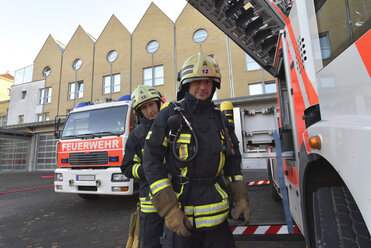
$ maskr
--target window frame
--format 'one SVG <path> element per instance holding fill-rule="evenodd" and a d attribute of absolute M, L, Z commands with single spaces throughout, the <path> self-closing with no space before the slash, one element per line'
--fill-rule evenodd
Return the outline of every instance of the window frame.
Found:
<path fill-rule="evenodd" d="M 267 87 L 265 86 L 270 85 L 275 85 L 275 82 L 271 81 L 266 82 L 252 83 L 248 84 L 249 94 L 249 96 L 261 95 L 268 94 L 272 94 L 277 92 L 277 88 L 276 87 L 274 92 L 268 92 L 267 94 Z M 255 85 L 260 85 L 261 89 L 261 93 L 255 94 L 251 94 L 252 89 L 251 91 L 250 85 L 251 86 L 257 86 Z"/>
<path fill-rule="evenodd" d="M 103 76 L 102 81 L 102 93 L 103 95 L 117 93 L 121 91 L 121 77 L 120 73 L 117 73 L 115 74 Z M 109 86 L 105 86 L 105 79 L 108 78 L 109 80 Z M 115 81 L 116 76 L 118 76 L 118 83 L 116 83 L 116 79 Z M 115 86 L 118 86 L 118 91 L 115 91 Z M 109 91 L 107 92 L 105 92 L 106 87 L 107 88 L 109 88 Z M 111 79 L 110 81 L 111 76 L 113 79 L 112 81 L 113 85 L 111 85 Z M 111 89 L 113 89 L 112 93 L 111 90 Z"/>
<path fill-rule="evenodd" d="M 208 37 L 208 33 L 206 29 L 202 28 L 201 28 L 197 30 L 193 33 L 193 34 L 192 38 L 194 42 L 199 43 L 203 43 Z M 204 32 L 204 34 L 196 36 L 196 35 L 201 32 Z"/>
<path fill-rule="evenodd" d="M 249 71 L 254 71 L 263 69 L 261 67 L 251 56 L 246 53 L 245 54 L 246 66 L 246 70 Z M 254 68 L 249 69 L 249 65 L 253 65 Z"/>
<path fill-rule="evenodd" d="M 18 124 L 23 124 L 24 122 L 24 115 L 18 115 Z"/>
<path fill-rule="evenodd" d="M 143 79 L 142 81 L 143 85 L 148 85 L 153 87 L 158 86 L 164 85 L 164 66 L 162 65 L 158 65 L 156 66 L 143 68 L 143 74 L 142 72 Z M 162 68 L 162 76 L 160 77 L 156 77 L 156 68 Z M 151 77 L 146 79 L 145 76 L 145 71 L 149 69 Z M 156 79 L 162 79 L 162 83 L 160 84 L 156 84 Z M 145 83 L 148 82 L 149 82 L 150 80 L 151 84 Z"/>
<path fill-rule="evenodd" d="M 52 87 L 47 87 L 45 88 L 39 89 L 39 93 L 38 104 L 41 105 L 47 104 L 51 103 L 51 99 Z"/>
<path fill-rule="evenodd" d="M 50 120 L 50 113 L 48 112 L 44 112 L 46 113 L 41 113 L 37 114 L 37 122 L 47 121 Z M 41 121 L 40 119 L 41 116 Z"/>
<path fill-rule="evenodd" d="M 68 87 L 68 91 L 67 100 L 71 100 L 84 98 L 83 97 L 84 85 L 84 81 L 82 80 L 80 81 L 78 81 L 69 83 Z M 76 86 L 78 85 L 82 85 L 82 89 L 79 91 L 78 92 Z M 74 86 L 74 90 L 75 91 L 71 92 L 71 88 L 73 84 Z M 80 92 L 81 94 L 80 98 L 79 96 L 78 98 Z M 70 96 L 73 94 L 73 97 Z"/>
<path fill-rule="evenodd" d="M 47 66 L 43 69 L 42 74 L 44 78 L 46 78 L 50 76 L 51 72 L 51 68 L 48 66 Z"/>
<path fill-rule="evenodd" d="M 153 54 L 158 51 L 159 47 L 159 42 L 157 40 L 153 40 L 149 42 L 146 47 L 146 51 L 151 54 Z M 158 46 L 153 46 L 153 44 L 155 44 Z M 152 46 L 154 47 L 151 47 Z"/>
<path fill-rule="evenodd" d="M 112 50 L 107 54 L 106 58 L 107 60 L 110 64 L 116 61 L 118 57 L 118 52 L 116 50 Z M 112 55 L 115 54 L 115 55 L 113 58 Z"/>

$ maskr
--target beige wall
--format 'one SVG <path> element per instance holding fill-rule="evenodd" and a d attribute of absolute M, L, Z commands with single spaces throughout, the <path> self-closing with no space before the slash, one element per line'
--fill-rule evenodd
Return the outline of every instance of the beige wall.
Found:
<path fill-rule="evenodd" d="M 49 36 L 38 54 L 34 61 L 33 73 L 33 77 L 32 81 L 36 81 L 45 80 L 45 87 L 52 87 L 51 103 L 43 105 L 43 113 L 50 113 L 50 117 L 57 115 L 58 104 L 59 94 L 60 78 L 61 74 L 62 52 L 55 40 L 50 34 Z M 43 73 L 44 68 L 48 66 L 52 69 L 51 70 L 50 75 L 46 78 L 44 78 Z"/>
<path fill-rule="evenodd" d="M 10 98 L 9 94 L 14 81 L 7 78 L 5 78 L 0 76 L 0 101 L 2 101 L 9 100 Z"/>
<path fill-rule="evenodd" d="M 8 114 L 7 113 L 7 112 L 9 105 L 9 100 L 5 100 L 7 101 L 1 101 L 0 104 L 0 116 Z"/>
<path fill-rule="evenodd" d="M 80 25 L 75 32 L 63 53 L 62 71 L 60 96 L 59 113 L 60 115 L 66 114 L 66 110 L 74 108 L 74 106 L 80 102 L 92 100 L 93 67 L 94 42 L 83 29 Z M 83 80 L 84 84 L 83 89 L 83 98 L 79 98 L 74 100 L 68 100 L 68 88 L 70 83 Z M 80 69 L 76 72 L 72 67 L 73 64 L 76 59 L 82 59 L 82 65 Z M 93 83 L 99 83 L 98 81 Z"/>
<path fill-rule="evenodd" d="M 221 83 L 221 89 L 217 91 L 217 99 L 231 97 L 228 63 L 228 59 L 226 37 L 219 29 L 201 14 L 191 6 L 188 3 L 176 21 L 176 40 L 177 62 L 177 67 L 178 71 L 181 69 L 183 64 L 187 58 L 199 52 L 200 50 L 200 44 L 193 41 L 193 36 L 196 31 L 200 29 L 205 29 L 208 33 L 208 37 L 202 44 L 202 52 L 207 55 L 213 54 L 220 66 L 222 78 Z"/>
<path fill-rule="evenodd" d="M 174 50 L 174 23 L 152 2 L 145 14 L 134 31 L 132 37 L 133 56 L 132 61 L 133 66 L 132 73 L 132 84 L 134 89 L 139 85 L 143 84 L 143 68 L 147 68 L 152 66 L 152 55 L 147 52 L 146 48 L 149 42 L 155 40 L 159 42 L 159 48 L 153 55 L 153 66 L 163 65 L 164 71 L 164 85 L 154 87 L 164 95 L 167 100 L 175 99 L 175 83 Z"/>
<path fill-rule="evenodd" d="M 247 71 L 246 54 L 235 42 L 230 39 L 229 41 L 230 47 L 231 64 L 233 74 L 234 96 L 237 97 L 245 96 L 249 95 L 248 84 L 255 83 L 259 83 L 263 81 L 265 82 L 274 80 L 274 77 L 267 72 L 261 69 L 257 70 Z"/>
<path fill-rule="evenodd" d="M 176 75 L 186 59 L 200 51 L 200 44 L 193 41 L 193 35 L 199 29 L 205 29 L 208 33 L 208 37 L 202 44 L 202 51 L 206 54 L 212 54 L 220 65 L 222 77 L 221 89 L 217 91 L 217 99 L 231 98 L 230 79 L 227 40 L 226 35 L 190 5 L 187 4 L 177 19 L 175 23 L 154 4 L 152 3 L 131 35 L 114 14 L 110 19 L 96 41 L 89 36 L 80 25 L 77 29 L 62 53 L 59 44 L 53 37 L 49 36 L 34 61 L 33 82 L 43 79 L 42 71 L 48 65 L 51 69 L 51 74 L 46 80 L 46 87 L 52 87 L 52 102 L 43 106 L 43 112 L 49 112 L 51 121 L 57 114 L 64 115 L 69 110 L 74 108 L 79 102 L 86 101 L 103 100 L 111 96 L 109 94 L 103 95 L 103 77 L 110 75 L 110 65 L 106 59 L 109 52 L 113 50 L 118 51 L 118 57 L 112 65 L 112 74 L 120 73 L 120 92 L 111 94 L 114 100 L 130 92 L 130 82 L 132 91 L 139 85 L 143 84 L 143 69 L 152 66 L 152 54 L 148 53 L 146 49 L 148 43 L 154 40 L 159 41 L 159 48 L 153 55 L 153 66 L 164 65 L 164 85 L 155 86 L 165 97 L 169 101 L 176 99 Z M 233 41 L 229 39 L 231 64 L 233 75 L 234 97 L 248 96 L 248 83 L 262 82 L 262 70 L 247 71 L 245 53 Z M 84 81 L 83 98 L 74 100 L 68 100 L 68 85 L 76 81 Z M 82 66 L 77 72 L 77 76 L 71 65 L 77 59 L 82 59 Z M 264 81 L 270 81 L 274 79 L 268 73 L 264 72 Z"/>
<path fill-rule="evenodd" d="M 131 35 L 128 31 L 114 15 L 113 15 L 97 40 L 95 46 L 94 69 L 94 77 L 93 100 L 103 100 L 106 98 L 110 97 L 110 94 L 103 94 L 103 76 L 110 76 L 111 66 L 107 60 L 107 56 L 110 51 L 115 50 L 118 54 L 117 59 L 112 64 L 112 74 L 120 74 L 120 82 L 121 80 L 120 92 L 111 94 L 112 99 L 116 99 L 126 94 L 130 94 L 130 72 L 131 42 Z"/>

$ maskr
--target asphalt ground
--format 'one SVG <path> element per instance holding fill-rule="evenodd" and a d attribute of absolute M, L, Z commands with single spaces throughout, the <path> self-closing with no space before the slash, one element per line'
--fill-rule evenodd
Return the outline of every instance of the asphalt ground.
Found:
<path fill-rule="evenodd" d="M 46 175 L 52 175 L 54 172 L 30 172 L 26 173 L 0 173 L 0 248 L 59 248 L 63 247 L 70 248 L 83 248 L 87 247 L 92 248 L 96 247 L 103 248 L 123 247 L 127 240 L 129 226 L 130 214 L 136 210 L 137 196 L 106 196 L 93 200 L 84 200 L 74 194 L 65 194 L 55 193 L 53 187 L 53 178 L 42 178 Z M 250 225 L 266 224 L 285 224 L 282 203 L 271 200 L 269 184 L 260 186 L 249 186 L 249 196 L 252 213 Z M 235 235 L 237 247 L 244 248 L 304 248 L 305 244 L 301 235 Z M 266 179 L 266 172 L 262 170 L 244 172 L 247 181 Z"/>

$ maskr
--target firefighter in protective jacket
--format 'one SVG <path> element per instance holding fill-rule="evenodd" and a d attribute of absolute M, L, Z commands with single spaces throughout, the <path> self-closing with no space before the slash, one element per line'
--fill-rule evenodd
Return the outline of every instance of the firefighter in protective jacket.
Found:
<path fill-rule="evenodd" d="M 216 88 L 220 88 L 220 82 L 221 78 L 219 66 L 213 58 L 199 53 L 186 60 L 178 77 L 180 82 L 177 100 L 182 102 L 172 102 L 160 112 L 146 138 L 143 167 L 153 195 L 152 202 L 159 215 L 165 218 L 165 224 L 168 229 L 165 233 L 169 247 L 235 247 L 233 236 L 229 227 L 227 220 L 230 210 L 230 202 L 234 202 L 232 217 L 239 220 L 243 215 L 245 224 L 249 222 L 250 212 L 247 196 L 247 188 L 244 182 L 240 167 L 241 157 L 238 147 L 238 142 L 234 132 L 233 125 L 229 125 L 223 114 L 215 106 L 211 100 Z"/>
<path fill-rule="evenodd" d="M 142 163 L 143 161 L 143 150 L 146 136 L 154 120 L 157 116 L 162 102 L 161 94 L 152 87 L 141 85 L 134 90 L 131 97 L 133 105 L 139 124 L 133 131 L 131 131 L 126 144 L 124 157 L 121 167 L 122 172 L 129 178 L 135 178 L 139 180 L 139 184 L 140 190 L 139 194 L 140 202 L 140 239 L 142 247 L 146 248 L 151 247 L 155 248 L 160 247 L 160 238 L 163 232 L 163 226 L 164 222 L 163 218 L 158 215 L 151 201 L 149 185 L 144 175 Z"/>

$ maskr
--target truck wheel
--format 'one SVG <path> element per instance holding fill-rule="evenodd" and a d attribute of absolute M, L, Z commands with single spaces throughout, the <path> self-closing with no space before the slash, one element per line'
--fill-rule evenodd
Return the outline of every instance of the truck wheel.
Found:
<path fill-rule="evenodd" d="M 271 190 L 271 195 L 273 200 L 276 201 L 281 201 L 281 198 L 278 192 L 277 191 L 276 187 L 274 185 L 273 177 L 272 173 L 272 169 L 271 168 L 272 164 L 269 158 L 267 161 L 268 174 L 269 178 L 269 179 Z"/>
<path fill-rule="evenodd" d="M 85 200 L 92 200 L 97 199 L 101 196 L 100 195 L 94 194 L 78 194 L 79 196 L 80 197 Z"/>
<path fill-rule="evenodd" d="M 344 186 L 338 186 L 334 187 L 322 187 L 313 193 L 313 205 L 314 227 L 314 242 L 313 247 L 322 248 L 332 248 L 336 247 L 349 248 L 356 248 L 371 247 L 371 238 L 365 223 L 355 202 L 348 189 Z"/>

